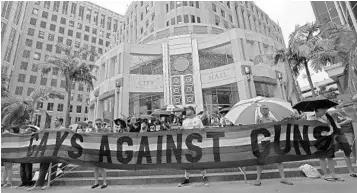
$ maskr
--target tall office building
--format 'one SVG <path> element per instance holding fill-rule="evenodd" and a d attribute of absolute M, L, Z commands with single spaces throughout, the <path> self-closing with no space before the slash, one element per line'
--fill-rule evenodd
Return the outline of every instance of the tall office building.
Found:
<path fill-rule="evenodd" d="M 357 20 L 356 22 L 357 14 L 357 1 L 311 1 L 311 4 L 317 21 L 333 21 L 338 24 L 346 24 L 348 25 L 357 32 Z"/>
<path fill-rule="evenodd" d="M 23 24 L 21 28 L 22 34 L 18 40 L 16 56 L 14 52 L 13 72 L 11 78 L 9 90 L 11 94 L 18 96 L 25 97 L 29 96 L 36 88 L 43 87 L 51 87 L 63 93 L 63 98 L 52 98 L 46 101 L 37 104 L 37 108 L 42 108 L 50 114 L 50 118 L 43 115 L 37 115 L 37 124 L 43 127 L 46 123 L 52 124 L 55 117 L 59 116 L 64 117 L 66 109 L 65 105 L 67 98 L 64 87 L 66 82 L 59 73 L 58 69 L 54 69 L 47 75 L 43 75 L 38 68 L 38 63 L 43 63 L 48 56 L 53 55 L 61 55 L 60 50 L 56 49 L 56 44 L 60 43 L 77 48 L 87 45 L 92 49 L 96 50 L 99 55 L 103 54 L 109 45 L 112 34 L 117 31 L 122 16 L 109 10 L 89 2 L 63 1 L 34 1 L 32 2 L 22 2 L 25 9 L 22 14 Z M 90 88 L 81 83 L 77 83 L 72 85 L 74 89 L 71 99 L 70 113 L 71 123 L 86 120 L 87 116 L 89 99 L 88 95 Z M 94 64 L 96 57 L 92 55 L 82 58 L 82 62 Z M 10 5 L 19 7 L 20 1 L 16 2 L 2 2 L 3 7 L 6 11 Z M 13 32 L 3 32 L 6 36 L 12 36 Z M 2 46 L 10 47 L 2 41 Z M 11 15 L 15 12 L 8 14 L 4 12 L 4 16 Z M 5 60 L 9 54 L 4 54 Z M 7 41 L 12 42 L 11 37 Z M 6 29 L 10 31 L 10 26 Z M 2 30 L 4 29 L 2 22 Z"/>
<path fill-rule="evenodd" d="M 19 47 L 18 47 L 20 39 L 23 35 L 22 29 L 21 31 L 24 18 L 26 8 L 28 3 L 24 1 L 2 1 L 1 4 L 1 70 L 10 78 L 15 68 L 15 60 L 17 51 Z M 9 87 L 8 81 L 7 84 Z"/>
<path fill-rule="evenodd" d="M 94 90 L 90 95 L 89 115 L 90 119 L 101 118 L 111 118 L 146 115 L 169 104 L 180 106 L 195 106 L 198 112 L 205 108 L 212 113 L 217 113 L 220 107 L 232 105 L 239 101 L 257 96 L 274 97 L 287 100 L 288 96 L 286 91 L 291 75 L 282 62 L 276 65 L 266 60 L 257 64 L 252 63 L 256 55 L 272 54 L 277 49 L 285 48 L 282 32 L 280 27 L 252 2 L 222 1 L 136 1 L 131 3 L 116 34 L 112 40 L 113 45 L 109 51 L 101 56 L 96 62 L 98 68 L 96 73 L 97 79 Z"/>

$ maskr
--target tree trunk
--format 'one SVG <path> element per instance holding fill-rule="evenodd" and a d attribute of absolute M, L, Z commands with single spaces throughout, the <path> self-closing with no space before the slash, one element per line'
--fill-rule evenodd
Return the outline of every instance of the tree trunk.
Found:
<path fill-rule="evenodd" d="M 65 128 L 69 128 L 70 122 L 69 124 L 70 114 L 70 105 L 71 95 L 71 91 L 70 87 L 67 91 L 67 108 L 65 116 Z"/>
<path fill-rule="evenodd" d="M 306 60 L 304 63 L 305 68 L 308 81 L 311 89 L 312 95 L 314 97 L 316 97 L 315 89 L 313 84 L 310 72 L 308 68 L 308 64 Z"/>

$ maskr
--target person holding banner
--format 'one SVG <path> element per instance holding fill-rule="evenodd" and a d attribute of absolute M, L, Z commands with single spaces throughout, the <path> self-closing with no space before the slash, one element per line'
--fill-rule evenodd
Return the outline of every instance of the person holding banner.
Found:
<path fill-rule="evenodd" d="M 198 116 L 195 115 L 195 111 L 193 107 L 192 106 L 188 106 L 186 109 L 186 118 L 183 122 L 182 125 L 182 129 L 203 129 L 204 127 L 204 126 L 201 120 Z M 189 185 L 189 178 L 190 174 L 186 169 L 185 171 L 185 178 L 183 182 L 179 184 L 179 187 L 181 187 Z M 201 173 L 202 173 L 203 181 L 205 186 L 209 186 L 209 184 L 208 180 L 206 176 L 206 170 L 202 170 Z"/>
<path fill-rule="evenodd" d="M 263 115 L 257 117 L 256 124 L 260 124 L 273 122 L 277 122 L 277 119 L 271 115 L 269 107 L 268 107 L 265 105 L 261 105 L 260 108 L 260 113 Z M 284 168 L 282 163 L 276 163 L 281 178 L 280 182 L 283 184 L 289 185 L 293 185 L 293 183 L 289 181 L 287 181 L 285 177 Z M 263 166 L 259 165 L 257 165 L 257 178 L 255 182 L 254 183 L 255 186 L 259 186 L 261 185 L 261 181 L 260 180 L 263 169 Z"/>
<path fill-rule="evenodd" d="M 320 157 L 320 165 L 323 172 L 324 178 L 327 181 L 345 181 L 340 177 L 336 176 L 333 158 L 335 158 L 334 153 L 340 149 L 343 150 L 345 157 L 345 161 L 349 171 L 351 177 L 357 178 L 357 174 L 354 171 L 350 157 L 352 151 L 346 137 L 342 131 L 340 125 L 334 117 L 339 115 L 331 115 L 327 112 L 327 108 L 322 107 L 315 109 L 315 113 L 307 115 L 307 120 L 316 120 L 329 125 L 333 132 L 331 135 L 333 139 L 331 144 L 332 146 L 326 154 L 326 155 Z M 326 160 L 327 158 L 327 164 L 330 170 L 331 176 L 327 176 L 328 172 L 327 173 Z M 327 136 L 331 134 L 328 132 L 324 132 L 322 135 Z M 342 124 L 348 122 L 348 118 L 347 121 L 341 121 Z"/>
<path fill-rule="evenodd" d="M 99 187 L 99 173 L 103 174 L 102 175 L 103 181 L 103 185 L 102 183 L 101 189 L 103 189 L 107 187 L 106 174 L 106 169 L 104 168 L 95 167 L 94 170 L 95 182 L 93 186 L 90 187 L 93 189 Z M 103 121 L 99 118 L 95 120 L 95 125 L 96 125 L 95 129 L 97 133 L 103 133 L 110 132 L 107 129 L 102 127 L 103 126 L 102 122 Z"/>

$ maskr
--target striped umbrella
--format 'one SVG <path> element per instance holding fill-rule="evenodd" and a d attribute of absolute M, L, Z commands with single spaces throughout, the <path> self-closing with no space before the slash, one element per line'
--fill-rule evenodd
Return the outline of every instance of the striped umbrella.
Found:
<path fill-rule="evenodd" d="M 229 120 L 236 125 L 241 124 L 247 125 L 256 123 L 257 116 L 262 116 L 259 110 L 260 106 L 265 105 L 269 108 L 271 117 L 275 118 L 279 121 L 295 113 L 292 108 L 290 103 L 279 99 L 274 98 L 256 97 L 251 99 L 239 101 L 239 102 L 235 104 L 225 117 Z"/>

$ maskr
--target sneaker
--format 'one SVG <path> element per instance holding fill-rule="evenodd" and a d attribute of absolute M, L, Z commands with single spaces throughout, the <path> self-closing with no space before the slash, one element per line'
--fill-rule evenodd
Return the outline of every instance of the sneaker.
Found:
<path fill-rule="evenodd" d="M 181 187 L 189 185 L 189 183 L 190 183 L 188 179 L 185 179 L 185 180 L 177 186 Z"/>
<path fill-rule="evenodd" d="M 107 186 L 107 184 L 103 184 L 101 187 L 101 189 L 105 189 Z"/>
<path fill-rule="evenodd" d="M 27 185 L 26 185 L 22 183 L 23 184 L 21 184 L 15 188 L 20 188 L 27 187 Z"/>
<path fill-rule="evenodd" d="M 27 191 L 31 191 L 38 190 L 41 188 L 37 186 L 33 186 L 33 187 L 27 189 Z"/>
<path fill-rule="evenodd" d="M 45 186 L 41 187 L 41 190 L 45 190 L 49 189 L 49 186 Z"/>
<path fill-rule="evenodd" d="M 1 187 L 3 188 L 7 188 L 13 186 L 10 184 L 5 184 Z"/>
<path fill-rule="evenodd" d="M 99 184 L 94 184 L 96 185 L 91 186 L 92 189 L 99 187 Z"/>
<path fill-rule="evenodd" d="M 207 177 L 205 177 L 207 176 L 203 177 L 203 182 L 205 186 L 209 186 L 210 185 Z"/>
<path fill-rule="evenodd" d="M 63 174 L 64 173 L 63 170 L 59 169 L 56 174 L 56 178 L 61 177 Z"/>

